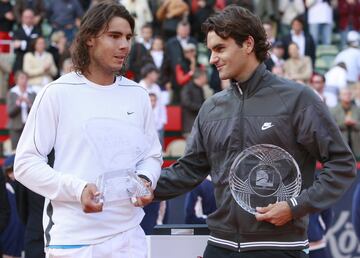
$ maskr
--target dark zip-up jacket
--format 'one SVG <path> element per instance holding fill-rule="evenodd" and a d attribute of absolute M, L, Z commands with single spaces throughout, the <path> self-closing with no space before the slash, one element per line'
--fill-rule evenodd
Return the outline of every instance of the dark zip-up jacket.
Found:
<path fill-rule="evenodd" d="M 155 191 L 155 199 L 161 200 L 173 198 L 190 190 L 202 182 L 207 175 L 211 175 L 214 185 L 217 210 L 208 216 L 207 222 L 210 232 L 209 244 L 239 251 L 266 249 L 282 249 L 301 250 L 308 247 L 307 230 L 309 212 L 319 211 L 333 205 L 351 184 L 356 174 L 356 163 L 351 151 L 344 141 L 338 128 L 325 105 L 315 93 L 307 86 L 277 77 L 266 70 L 265 66 L 261 63 L 248 81 L 241 83 L 234 83 L 231 88 L 215 94 L 204 103 L 194 124 L 184 156 L 169 168 L 165 169 L 161 175 Z M 256 144 L 270 144 L 278 146 L 294 157 L 300 169 L 302 178 L 302 189 L 300 195 L 287 201 L 292 210 L 293 220 L 279 227 L 267 222 L 258 222 L 253 214 L 247 212 L 240 207 L 233 198 L 229 186 L 229 170 L 236 156 L 245 149 Z M 323 164 L 323 168 L 314 182 L 314 174 L 317 160 Z"/>

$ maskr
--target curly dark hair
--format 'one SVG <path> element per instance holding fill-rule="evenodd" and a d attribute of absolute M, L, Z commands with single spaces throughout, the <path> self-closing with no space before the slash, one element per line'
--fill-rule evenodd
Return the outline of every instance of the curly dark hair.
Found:
<path fill-rule="evenodd" d="M 132 33 L 134 33 L 135 21 L 131 15 L 124 6 L 112 0 L 104 1 L 97 4 L 90 8 L 85 14 L 82 19 L 80 27 L 72 45 L 71 54 L 72 60 L 74 67 L 75 72 L 82 74 L 87 71 L 90 63 L 89 48 L 87 44 L 88 40 L 94 37 L 99 37 L 103 32 L 107 31 L 110 22 L 112 18 L 116 17 L 120 17 L 128 21 L 130 25 Z"/>
<path fill-rule="evenodd" d="M 239 6 L 233 5 L 229 5 L 222 11 L 216 13 L 208 18 L 202 25 L 202 31 L 206 34 L 211 31 L 213 31 L 220 37 L 224 39 L 233 38 L 238 45 L 242 46 L 243 42 L 250 36 L 254 39 L 254 50 L 256 57 L 259 62 L 262 62 L 267 59 L 268 55 L 268 51 L 270 50 L 271 46 L 267 40 L 266 33 L 261 22 L 260 18 L 252 13 L 247 9 Z"/>

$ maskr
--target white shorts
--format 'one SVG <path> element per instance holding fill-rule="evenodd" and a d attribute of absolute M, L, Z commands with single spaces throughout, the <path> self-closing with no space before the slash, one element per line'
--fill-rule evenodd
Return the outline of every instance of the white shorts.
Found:
<path fill-rule="evenodd" d="M 120 233 L 114 237 L 104 242 L 97 244 L 83 247 L 79 248 L 68 249 L 46 248 L 46 258 L 147 258 L 147 247 L 146 238 L 144 232 L 140 226 L 138 226 L 125 232 Z"/>

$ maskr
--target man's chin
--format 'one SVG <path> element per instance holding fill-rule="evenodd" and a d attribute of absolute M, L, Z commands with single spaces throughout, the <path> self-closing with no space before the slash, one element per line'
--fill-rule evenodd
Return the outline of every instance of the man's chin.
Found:
<path fill-rule="evenodd" d="M 219 73 L 219 78 L 222 80 L 226 80 L 231 78 L 228 76 L 228 75 Z"/>

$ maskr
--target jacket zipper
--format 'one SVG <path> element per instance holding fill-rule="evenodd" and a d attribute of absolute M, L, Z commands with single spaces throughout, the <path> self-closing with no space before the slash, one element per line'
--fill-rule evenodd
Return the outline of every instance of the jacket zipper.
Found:
<path fill-rule="evenodd" d="M 241 140 L 240 147 L 240 151 L 243 151 L 244 147 L 244 121 L 243 123 L 244 118 L 243 114 L 244 106 L 244 95 L 243 91 L 238 83 L 237 82 L 237 87 L 239 91 L 241 98 L 240 115 L 240 142 Z M 240 245 L 240 233 L 237 229 L 238 235 L 238 252 L 241 252 Z M 237 228 L 239 228 L 238 226 Z"/>

